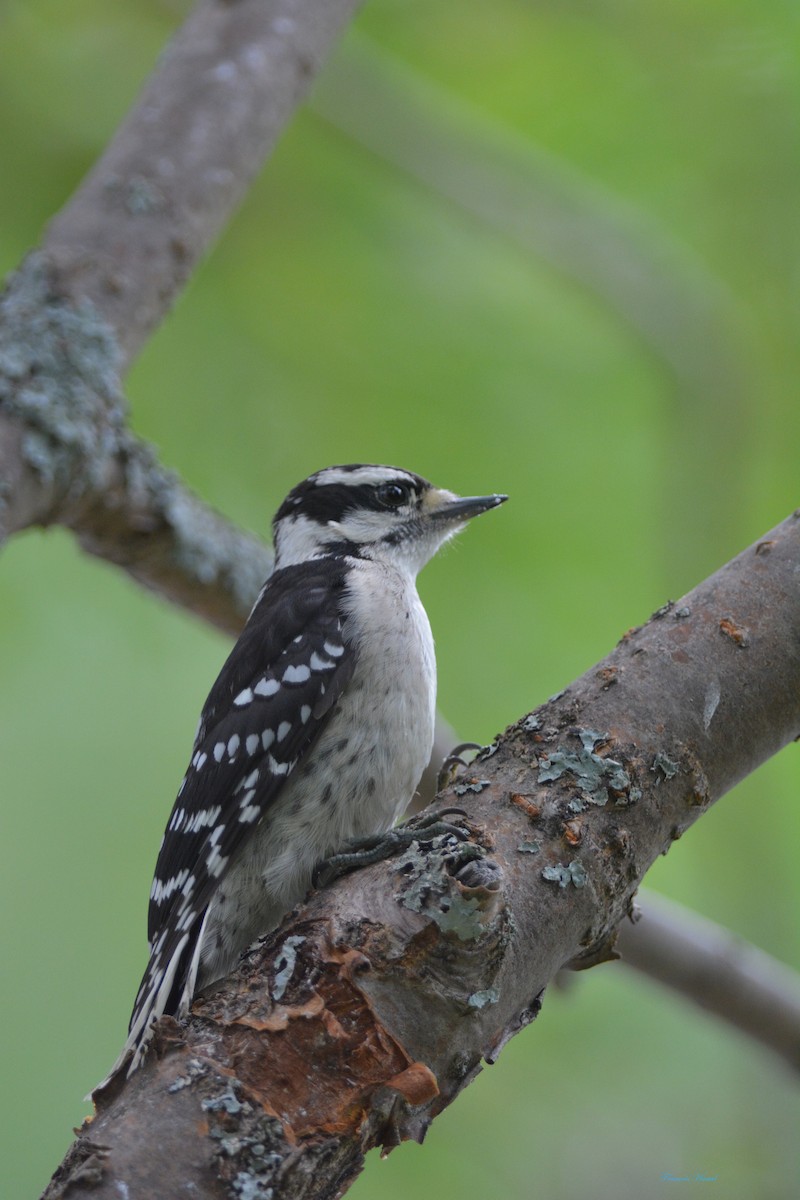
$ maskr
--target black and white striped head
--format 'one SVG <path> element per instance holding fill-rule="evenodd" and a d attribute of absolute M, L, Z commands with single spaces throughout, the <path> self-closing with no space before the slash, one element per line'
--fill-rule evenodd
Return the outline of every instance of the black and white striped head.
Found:
<path fill-rule="evenodd" d="M 445 542 L 471 518 L 502 503 L 507 497 L 500 495 L 461 498 L 415 474 L 392 466 L 356 464 L 326 468 L 311 475 L 291 491 L 274 517 L 273 526 L 277 569 L 326 555 L 337 554 L 388 561 L 415 575 Z"/>

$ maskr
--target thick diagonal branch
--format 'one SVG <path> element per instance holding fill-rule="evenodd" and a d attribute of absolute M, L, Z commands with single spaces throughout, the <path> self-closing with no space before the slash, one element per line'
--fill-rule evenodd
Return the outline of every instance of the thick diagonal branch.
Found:
<path fill-rule="evenodd" d="M 422 1137 L 428 1125 L 514 1033 L 536 1016 L 546 984 L 563 965 L 589 966 L 614 956 L 615 935 L 650 864 L 721 795 L 800 732 L 800 517 L 797 513 L 676 604 L 667 605 L 558 697 L 507 730 L 439 799 L 467 810 L 479 856 L 470 863 L 443 841 L 415 846 L 400 858 L 366 869 L 315 896 L 249 956 L 217 992 L 199 998 L 185 1027 L 163 1019 L 159 1050 L 129 1082 L 98 1096 L 98 1112 L 56 1174 L 49 1196 L 69 1185 L 71 1197 L 113 1198 L 122 1193 L 221 1196 L 237 1181 L 279 1198 L 339 1196 L 359 1170 L 367 1148 Z M 90 1163 L 91 1188 L 82 1181 Z"/>

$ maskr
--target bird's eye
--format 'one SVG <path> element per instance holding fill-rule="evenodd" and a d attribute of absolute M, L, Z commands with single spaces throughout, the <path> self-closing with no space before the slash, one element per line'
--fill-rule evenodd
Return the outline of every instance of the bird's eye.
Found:
<path fill-rule="evenodd" d="M 377 498 L 382 505 L 388 508 L 398 508 L 409 501 L 409 491 L 408 487 L 397 483 L 386 483 L 377 488 Z"/>

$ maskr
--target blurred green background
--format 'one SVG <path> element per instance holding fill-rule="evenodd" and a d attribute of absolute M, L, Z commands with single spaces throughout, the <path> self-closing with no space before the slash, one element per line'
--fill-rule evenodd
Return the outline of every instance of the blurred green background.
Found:
<path fill-rule="evenodd" d="M 798 198 L 800 194 L 798 9 L 784 0 L 518 1 L 375 0 L 365 7 L 239 214 L 128 378 L 133 425 L 202 496 L 242 524 L 267 535 L 271 513 L 290 486 L 318 466 L 353 460 L 400 463 L 458 491 L 508 491 L 512 503 L 474 527 L 424 572 L 421 587 L 438 641 L 441 708 L 462 735 L 484 741 L 603 656 L 626 628 L 681 594 L 798 505 Z M 0 756 L 3 953 L 2 1089 L 3 1195 L 33 1197 L 46 1183 L 88 1106 L 80 1099 L 116 1057 L 145 958 L 145 910 L 154 859 L 204 698 L 229 645 L 223 637 L 147 594 L 56 531 L 16 537 L 0 561 Z M 404 1200 L 405 1196 L 639 1200 L 675 1189 L 741 1198 L 796 1195 L 799 1104 L 789 1073 L 752 1045 L 617 965 L 606 965 L 547 995 L 542 1015 L 431 1129 L 426 1144 L 369 1161 L 355 1200 Z M 177 2 L 5 0 L 0 7 L 0 266 L 11 270 L 102 149 L 187 5 Z M 798 965 L 798 750 L 792 746 L 703 817 L 646 881 Z M 664 1183 L 661 1174 L 717 1176 L 717 1183 Z M 453 163 L 434 143 L 438 132 L 459 151 Z"/>

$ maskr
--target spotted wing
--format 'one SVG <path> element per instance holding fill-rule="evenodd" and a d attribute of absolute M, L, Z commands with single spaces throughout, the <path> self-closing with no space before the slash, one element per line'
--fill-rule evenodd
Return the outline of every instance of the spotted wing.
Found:
<path fill-rule="evenodd" d="M 191 760 L 170 817 L 159 854 L 151 894 L 148 923 L 151 957 L 131 1017 L 129 1045 L 138 1043 L 155 1016 L 178 1010 L 206 908 L 237 853 L 321 732 L 355 667 L 355 650 L 344 637 L 342 603 L 344 580 L 342 569 L 322 560 L 290 566 L 271 577 L 210 693 L 203 710 Z"/>

